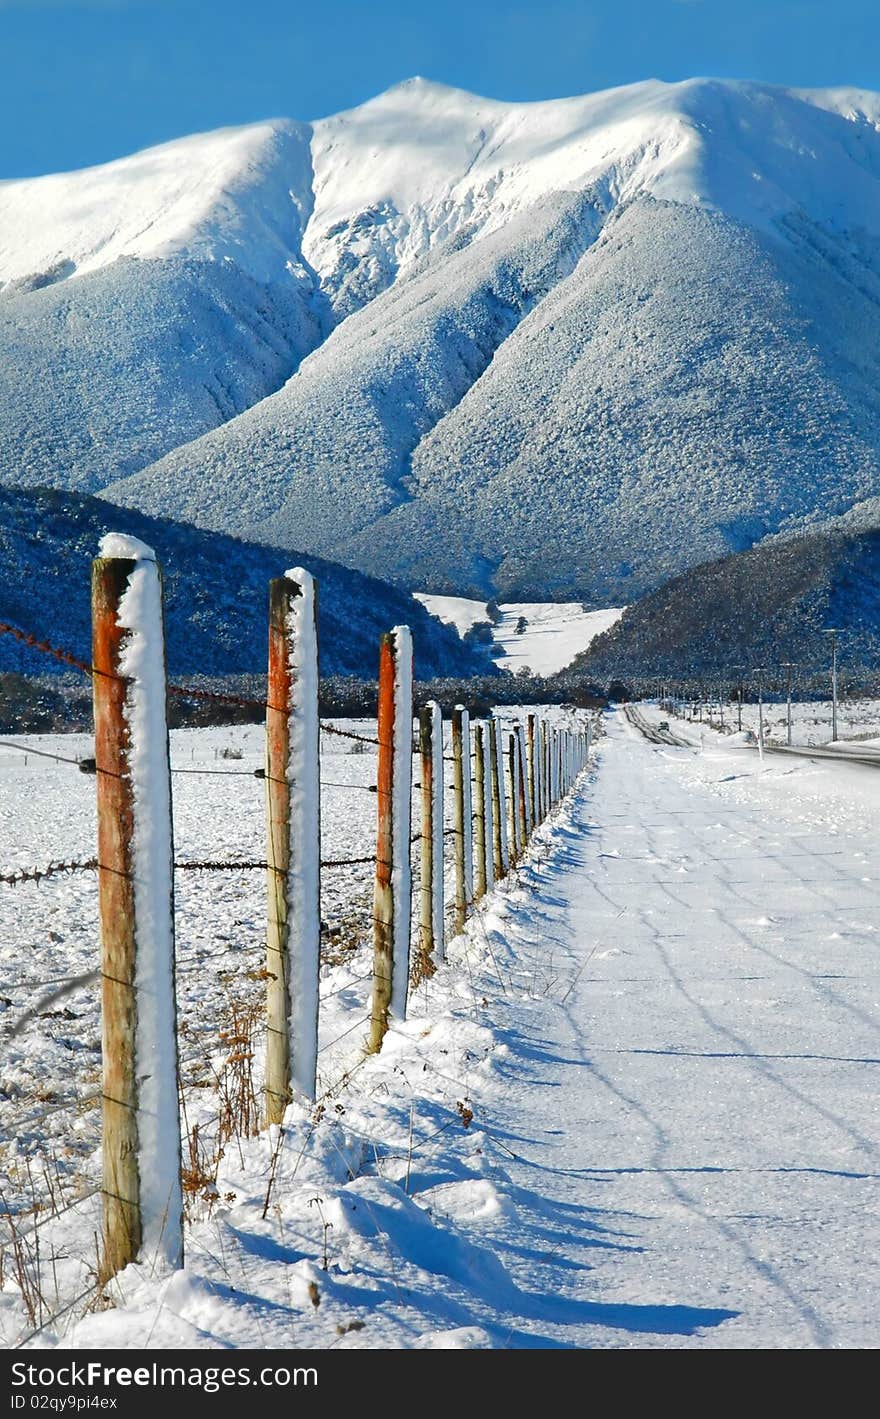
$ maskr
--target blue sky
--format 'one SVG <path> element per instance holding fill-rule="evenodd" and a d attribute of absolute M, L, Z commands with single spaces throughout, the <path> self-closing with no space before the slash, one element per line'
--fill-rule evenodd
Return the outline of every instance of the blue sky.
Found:
<path fill-rule="evenodd" d="M 804 85 L 848 84 L 880 89 L 880 0 L 548 0 L 509 4 L 496 0 L 351 0 L 203 0 L 0 0 L 0 177 L 27 175 L 99 162 L 184 133 L 276 115 L 310 119 L 353 105 L 413 73 L 499 98 L 532 99 L 580 93 L 653 76 L 668 80 L 708 74 Z"/>

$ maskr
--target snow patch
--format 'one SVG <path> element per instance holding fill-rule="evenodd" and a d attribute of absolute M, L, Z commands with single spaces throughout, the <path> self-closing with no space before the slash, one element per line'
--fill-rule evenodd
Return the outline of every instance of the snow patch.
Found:
<path fill-rule="evenodd" d="M 110 559 L 114 558 L 149 561 L 156 561 L 156 556 L 152 548 L 138 538 L 127 534 L 113 533 L 107 533 L 100 539 L 99 548 L 99 555 L 103 558 Z"/>

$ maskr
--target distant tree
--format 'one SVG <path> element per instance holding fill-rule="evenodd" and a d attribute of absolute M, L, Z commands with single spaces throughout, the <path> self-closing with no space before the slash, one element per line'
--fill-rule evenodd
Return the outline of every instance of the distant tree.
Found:
<path fill-rule="evenodd" d="M 516 623 L 515 632 L 518 636 L 524 634 L 527 629 L 528 625 L 527 619 L 524 615 L 520 615 Z"/>

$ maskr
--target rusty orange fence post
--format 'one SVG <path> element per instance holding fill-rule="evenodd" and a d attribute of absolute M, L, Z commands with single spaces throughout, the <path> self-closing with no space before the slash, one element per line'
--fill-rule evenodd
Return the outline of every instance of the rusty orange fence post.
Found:
<path fill-rule="evenodd" d="M 267 905 L 267 1032 L 265 1094 L 266 1124 L 280 1123 L 294 1094 L 311 1102 L 315 1098 L 320 960 L 320 783 L 316 606 L 314 581 L 308 572 L 298 568 L 270 582 L 268 686 L 266 722 Z"/>
<path fill-rule="evenodd" d="M 372 1006 L 369 1051 L 378 1052 L 389 1025 L 390 1017 L 405 1018 L 409 970 L 412 883 L 410 857 L 413 729 L 412 724 L 412 643 L 409 628 L 400 626 L 381 637 L 378 700 L 377 845 L 374 902 L 374 950 Z"/>
<path fill-rule="evenodd" d="M 183 1235 L 174 962 L 173 852 L 161 574 L 151 550 L 129 538 L 109 536 L 92 568 L 93 690 L 97 808 L 98 896 L 101 942 L 102 1065 L 102 1249 L 98 1271 L 102 1283 L 145 1253 L 152 1267 L 180 1267 L 183 1259 Z"/>

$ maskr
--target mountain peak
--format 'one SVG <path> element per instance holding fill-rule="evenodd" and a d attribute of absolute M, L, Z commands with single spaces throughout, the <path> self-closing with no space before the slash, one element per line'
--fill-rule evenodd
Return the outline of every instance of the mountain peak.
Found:
<path fill-rule="evenodd" d="M 309 125 L 280 121 L 191 138 L 88 173 L 5 186 L 0 217 L 0 452 L 7 480 L 104 491 L 120 502 L 332 556 L 407 584 L 533 600 L 556 594 L 618 605 L 688 565 L 880 494 L 880 137 L 880 98 L 851 90 L 807 92 L 715 78 L 643 83 L 556 101 L 508 104 L 415 77 L 355 108 Z"/>

